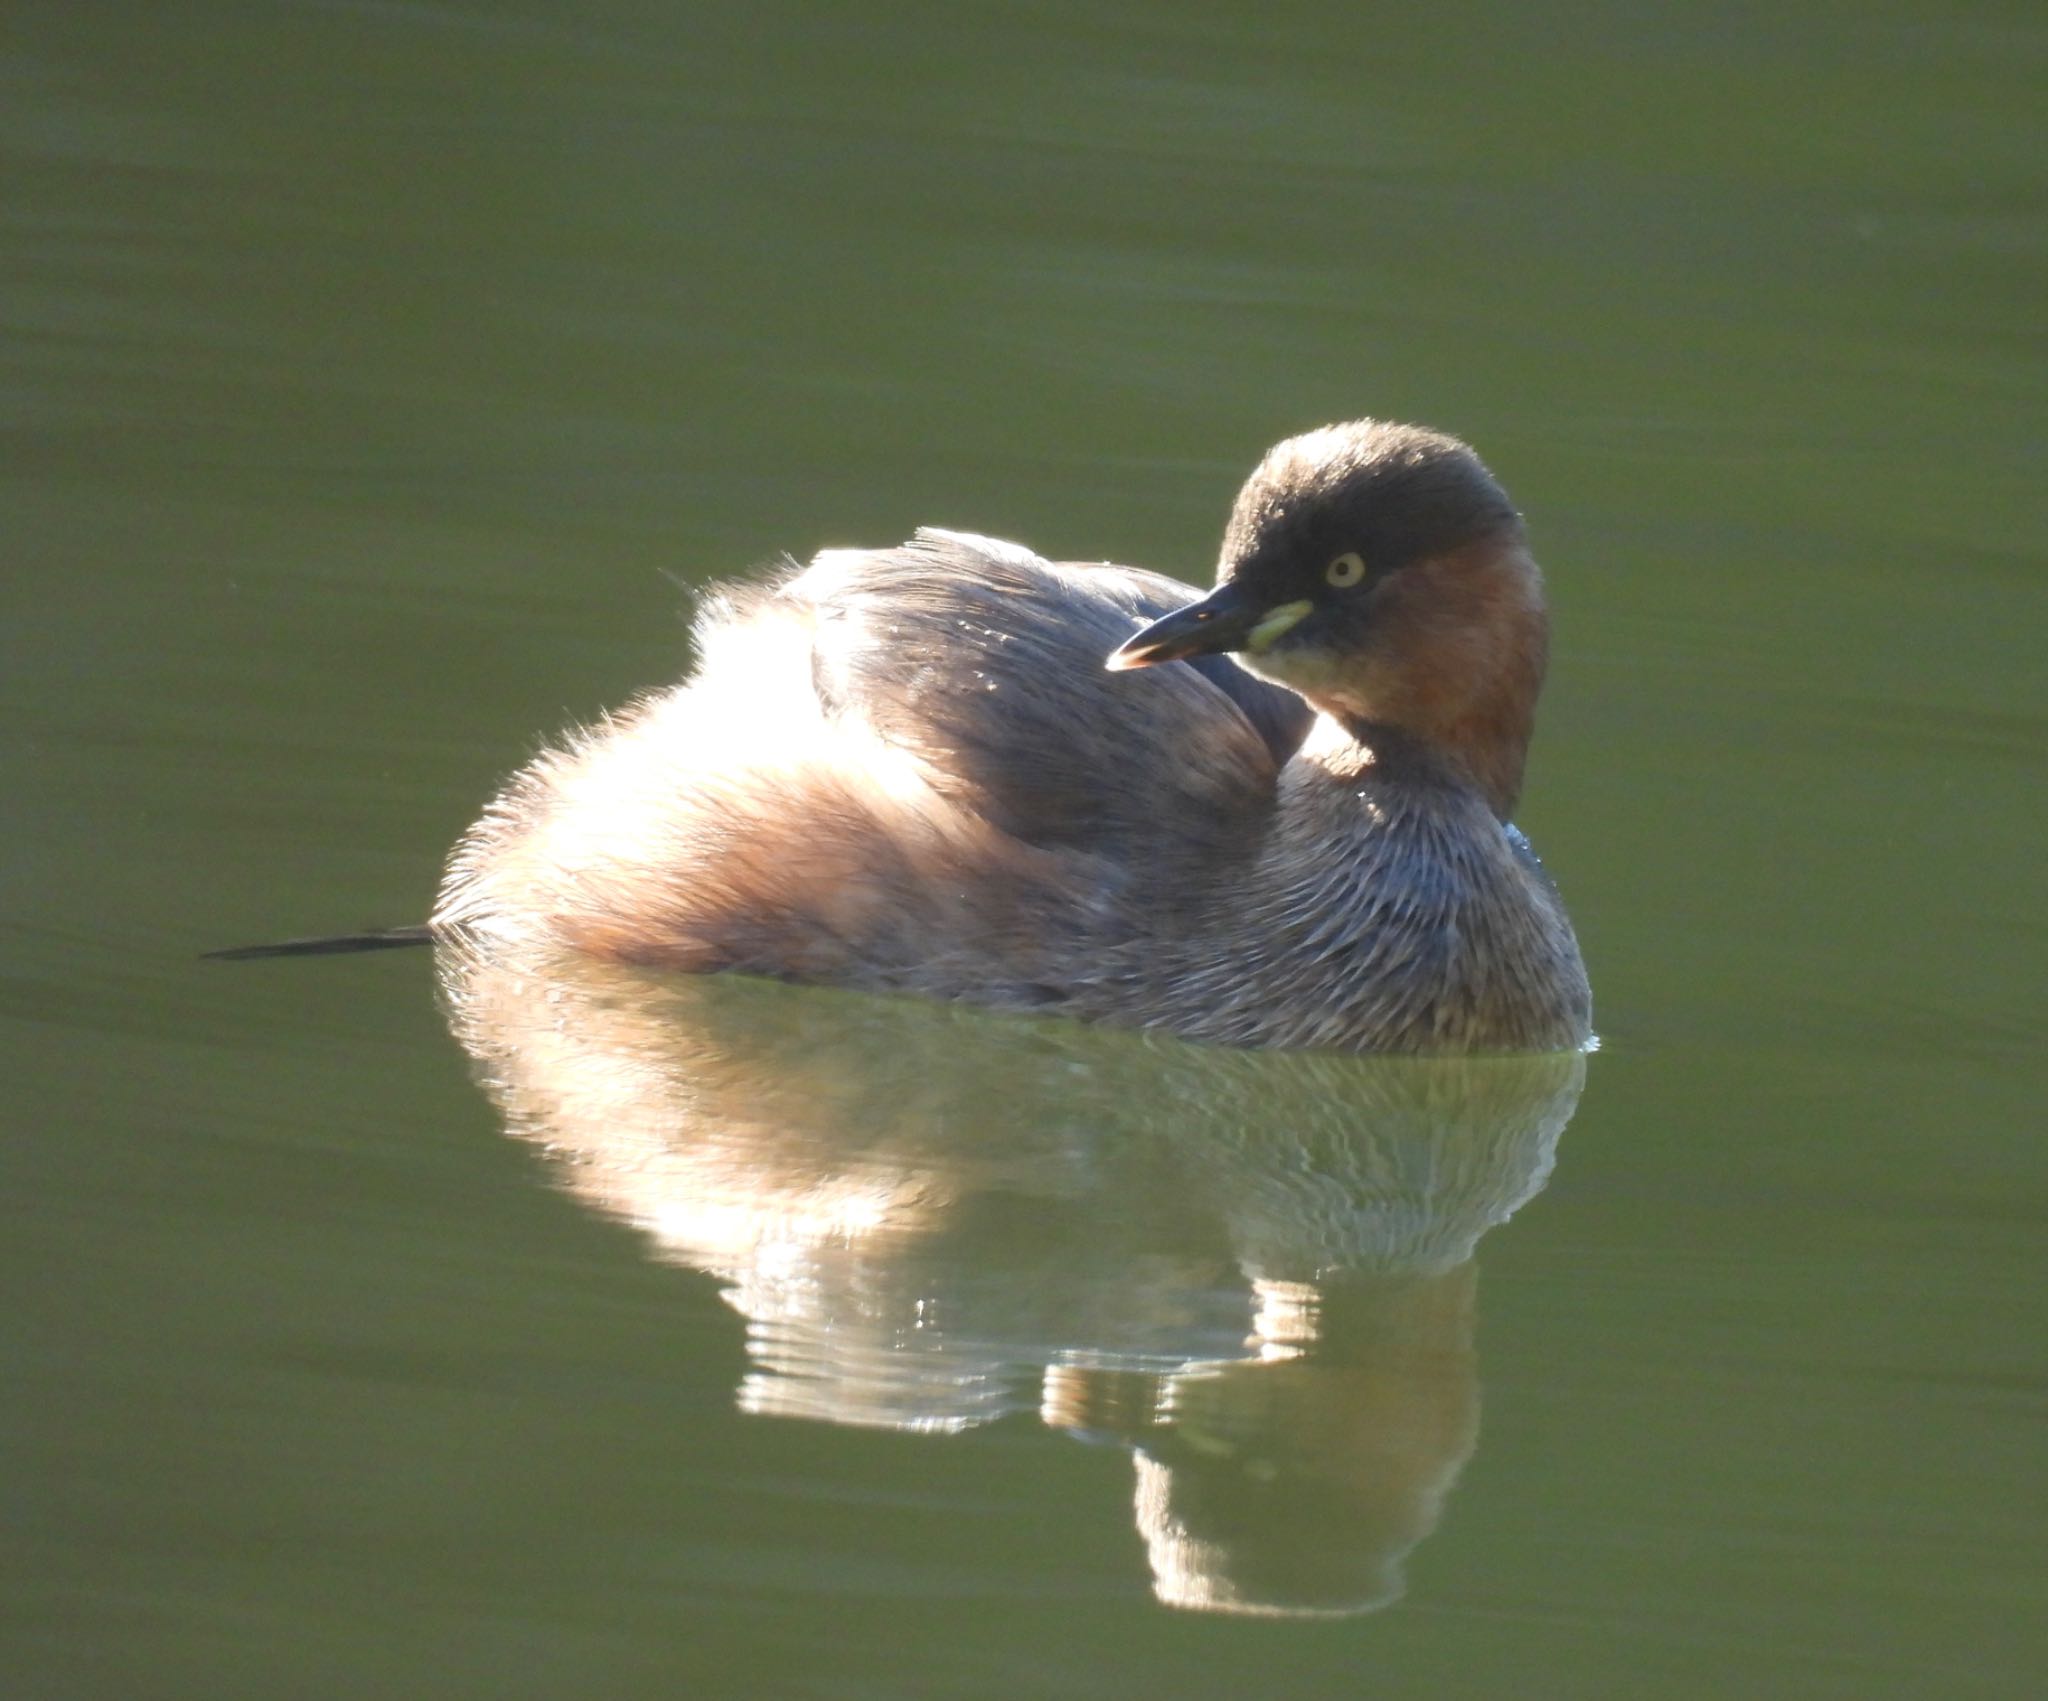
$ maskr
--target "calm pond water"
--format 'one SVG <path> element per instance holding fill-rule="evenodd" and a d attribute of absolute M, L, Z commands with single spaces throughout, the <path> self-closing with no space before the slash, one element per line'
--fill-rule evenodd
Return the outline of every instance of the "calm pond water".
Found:
<path fill-rule="evenodd" d="M 0 1690 L 23 1697 L 2036 1696 L 2048 1656 L 2048 1064 L 2043 1057 L 2044 177 L 2044 23 L 2021 6 L 1408 8 L 1062 5 L 192 4 L 16 7 L 0 54 L 5 790 L 6 1355 Z M 1605 1048 L 1590 1058 L 1441 1068 L 1227 1054 L 842 997 L 402 956 L 202 965 L 207 946 L 418 918 L 444 849 L 537 736 L 681 670 L 679 584 L 940 522 L 1205 577 L 1235 484 L 1273 438 L 1363 411 L 1430 421 L 1474 440 L 1529 512 L 1557 605 L 1557 650 L 1523 820 L 1567 891 L 1592 965 Z"/>

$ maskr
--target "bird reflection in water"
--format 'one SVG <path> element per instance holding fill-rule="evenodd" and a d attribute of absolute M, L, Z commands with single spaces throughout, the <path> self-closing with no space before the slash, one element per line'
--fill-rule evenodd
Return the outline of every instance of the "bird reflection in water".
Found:
<path fill-rule="evenodd" d="M 1159 1600 L 1193 1610 L 1277 1615 L 1364 1613 L 1399 1598 L 1406 1555 L 1431 1532 L 1478 1435 L 1474 1246 L 1542 1187 L 1584 1078 L 1580 1054 L 1425 1060 L 1238 1051 L 927 1003 L 721 977 L 667 977 L 566 955 L 505 957 L 457 942 L 438 951 L 450 1022 L 514 1135 L 544 1145 L 566 1190 L 645 1231 L 661 1257 L 713 1275 L 746 1322 L 750 1367 L 738 1395 L 745 1411 L 907 1431 L 958 1432 L 1018 1412 L 1133 1453 L 1136 1515 Z"/>

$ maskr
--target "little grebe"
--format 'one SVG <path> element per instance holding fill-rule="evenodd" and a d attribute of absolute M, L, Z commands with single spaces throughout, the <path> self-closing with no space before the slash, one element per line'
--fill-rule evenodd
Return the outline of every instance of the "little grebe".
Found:
<path fill-rule="evenodd" d="M 709 597 L 696 623 L 696 673 L 545 754 L 515 778 L 453 852 L 431 929 L 560 944 L 633 963 L 881 989 L 1142 1026 L 1225 1044 L 1402 1052 L 1563 1049 L 1589 1039 L 1590 993 L 1576 941 L 1555 889 L 1508 818 L 1519 791 L 1548 642 L 1542 583 L 1514 506 L 1469 447 L 1417 427 L 1363 420 L 1303 434 L 1272 449 L 1239 495 L 1224 537 L 1216 590 L 1189 606 L 1181 583 L 1133 568 L 1049 563 L 1015 544 L 930 529 L 890 551 L 840 550 Z"/>

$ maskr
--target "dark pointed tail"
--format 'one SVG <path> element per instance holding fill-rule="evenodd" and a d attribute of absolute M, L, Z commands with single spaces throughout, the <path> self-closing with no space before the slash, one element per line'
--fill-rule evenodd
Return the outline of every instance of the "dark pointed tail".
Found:
<path fill-rule="evenodd" d="M 423 925 L 345 934 L 306 938 L 214 950 L 202 954 L 203 960 L 236 961 L 282 957 L 359 953 L 430 944 L 433 938 L 432 929 Z"/>

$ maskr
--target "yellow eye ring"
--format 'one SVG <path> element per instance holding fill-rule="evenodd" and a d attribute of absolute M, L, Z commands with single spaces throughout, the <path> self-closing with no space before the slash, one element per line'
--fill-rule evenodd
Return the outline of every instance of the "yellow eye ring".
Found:
<path fill-rule="evenodd" d="M 1355 552 L 1346 552 L 1334 558 L 1325 569 L 1325 579 L 1330 586 L 1341 589 L 1353 587 L 1362 582 L 1366 575 L 1367 569 L 1363 556 Z"/>

